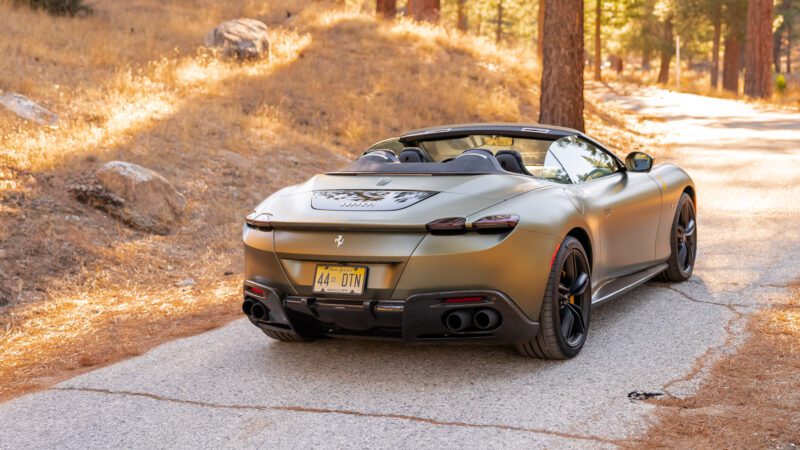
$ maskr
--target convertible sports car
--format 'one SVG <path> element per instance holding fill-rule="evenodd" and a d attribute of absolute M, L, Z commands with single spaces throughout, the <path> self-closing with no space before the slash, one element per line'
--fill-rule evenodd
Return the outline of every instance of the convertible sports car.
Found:
<path fill-rule="evenodd" d="M 653 165 L 653 159 L 645 153 L 633 152 L 623 162 L 595 140 L 576 130 L 543 125 L 467 124 L 417 130 L 375 144 L 348 166 L 274 193 L 247 216 L 243 234 L 245 249 L 244 314 L 271 338 L 286 341 L 304 341 L 323 336 L 398 340 L 410 343 L 512 343 L 523 355 L 555 359 L 573 358 L 581 349 L 587 337 L 592 307 L 620 295 L 654 277 L 679 282 L 691 277 L 696 255 L 695 186 L 687 173 L 672 164 Z"/>

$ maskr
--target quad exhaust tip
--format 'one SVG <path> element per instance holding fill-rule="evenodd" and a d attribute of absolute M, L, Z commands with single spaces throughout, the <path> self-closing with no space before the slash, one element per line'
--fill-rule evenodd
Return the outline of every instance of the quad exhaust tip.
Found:
<path fill-rule="evenodd" d="M 488 330 L 496 327 L 499 322 L 500 318 L 499 314 L 495 311 L 487 308 L 488 309 L 482 309 L 476 312 L 474 316 L 474 323 L 476 328 L 483 330 Z"/>
<path fill-rule="evenodd" d="M 445 318 L 445 324 L 448 329 L 452 331 L 462 331 L 468 328 L 472 323 L 472 315 L 470 312 L 463 310 L 457 310 L 448 314 Z"/>
<path fill-rule="evenodd" d="M 245 315 L 250 316 L 251 314 L 252 308 L 256 302 L 254 299 L 247 297 L 244 301 L 242 305 L 242 310 Z"/>
<path fill-rule="evenodd" d="M 471 309 L 461 309 L 450 312 L 444 316 L 444 323 L 447 329 L 451 331 L 460 332 L 470 329 L 476 330 L 486 331 L 495 329 L 499 325 L 501 318 L 499 313 L 493 309 L 483 308 L 478 310 L 473 314 Z"/>
<path fill-rule="evenodd" d="M 242 306 L 243 312 L 254 319 L 261 321 L 267 321 L 269 318 L 269 309 L 261 302 L 249 298 L 245 300 Z"/>

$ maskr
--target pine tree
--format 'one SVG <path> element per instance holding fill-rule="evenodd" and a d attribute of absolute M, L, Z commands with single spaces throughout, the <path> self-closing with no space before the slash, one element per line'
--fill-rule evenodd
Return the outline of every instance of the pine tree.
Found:
<path fill-rule="evenodd" d="M 772 95 L 772 79 L 771 66 L 773 38 L 772 31 L 772 24 L 774 13 L 772 0 L 750 0 L 748 10 L 747 31 L 745 85 L 744 90 L 745 95 L 756 98 L 765 98 Z"/>
<path fill-rule="evenodd" d="M 543 70 L 541 83 L 540 114 L 540 123 L 569 127 L 584 131 L 584 99 L 583 95 L 584 47 L 583 17 L 584 7 L 583 0 L 549 0 L 544 3 L 545 9 L 543 51 Z"/>

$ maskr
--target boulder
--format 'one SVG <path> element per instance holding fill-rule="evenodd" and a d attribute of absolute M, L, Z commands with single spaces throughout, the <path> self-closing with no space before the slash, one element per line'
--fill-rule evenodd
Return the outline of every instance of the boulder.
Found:
<path fill-rule="evenodd" d="M 18 116 L 41 125 L 45 125 L 55 127 L 58 121 L 58 116 L 38 104 L 32 100 L 20 94 L 14 93 L 0 93 L 0 104 Z"/>
<path fill-rule="evenodd" d="M 169 234 L 173 226 L 177 222 L 186 206 L 186 200 L 167 179 L 154 171 L 133 163 L 118 161 L 111 161 L 95 172 L 92 182 L 74 184 L 69 188 L 78 200 L 106 212 L 131 227 L 156 234 Z"/>
<path fill-rule="evenodd" d="M 267 26 L 263 22 L 253 19 L 242 18 L 223 22 L 205 36 L 204 42 L 205 46 L 210 47 L 220 48 L 225 57 L 234 57 L 240 60 L 266 58 L 269 54 L 269 43 L 267 33 Z"/>

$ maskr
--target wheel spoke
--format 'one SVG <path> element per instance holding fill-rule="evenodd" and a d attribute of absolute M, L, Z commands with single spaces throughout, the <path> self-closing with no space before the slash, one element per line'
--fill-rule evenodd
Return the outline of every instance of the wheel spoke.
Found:
<path fill-rule="evenodd" d="M 582 296 L 585 292 L 588 285 L 589 276 L 585 273 L 580 273 L 575 279 L 570 288 L 569 294 L 573 296 Z"/>
<path fill-rule="evenodd" d="M 692 219 L 691 218 L 685 228 L 684 233 L 685 237 L 689 238 L 690 237 L 694 234 L 695 230 L 695 220 Z"/>
<path fill-rule="evenodd" d="M 578 305 L 572 304 L 567 304 L 567 306 L 574 318 L 575 323 L 577 323 L 580 334 L 585 332 L 585 323 L 583 318 L 582 309 Z"/>
<path fill-rule="evenodd" d="M 560 308 L 561 318 L 561 329 L 562 335 L 565 339 L 569 339 L 572 333 L 572 328 L 574 324 L 575 319 L 574 315 L 568 307 Z"/>
<path fill-rule="evenodd" d="M 680 245 L 679 243 L 678 261 L 681 266 L 681 268 L 686 268 L 687 264 L 688 256 L 688 248 L 686 244 L 685 243 L 681 243 Z"/>

